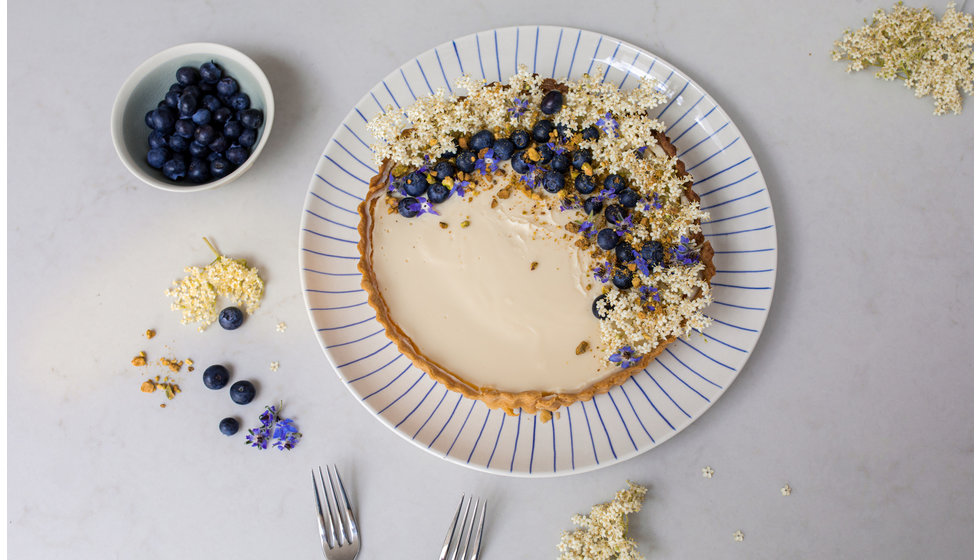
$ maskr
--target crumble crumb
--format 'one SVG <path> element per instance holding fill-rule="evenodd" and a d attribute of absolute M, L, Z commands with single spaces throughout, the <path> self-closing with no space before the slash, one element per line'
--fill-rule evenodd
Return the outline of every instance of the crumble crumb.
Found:
<path fill-rule="evenodd" d="M 131 365 L 139 367 L 147 365 L 146 357 L 146 353 L 142 350 L 138 355 L 131 360 Z"/>
<path fill-rule="evenodd" d="M 146 338 L 148 339 L 152 339 L 156 334 L 155 330 L 149 329 L 147 329 L 145 333 Z"/>

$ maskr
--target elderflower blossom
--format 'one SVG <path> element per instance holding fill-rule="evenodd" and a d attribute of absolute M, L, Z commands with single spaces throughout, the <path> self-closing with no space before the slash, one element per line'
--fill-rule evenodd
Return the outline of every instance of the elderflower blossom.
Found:
<path fill-rule="evenodd" d="M 629 481 L 629 487 L 617 492 L 614 501 L 593 506 L 588 516 L 576 515 L 572 517 L 572 522 L 581 527 L 573 532 L 563 532 L 560 543 L 556 546 L 560 552 L 559 560 L 638 560 L 643 558 L 636 551 L 636 541 L 627 537 L 628 525 L 627 514 L 640 511 L 647 489 Z"/>
<path fill-rule="evenodd" d="M 973 96 L 974 64 L 973 16 L 956 10 L 955 5 L 950 2 L 941 20 L 937 21 L 932 11 L 927 8 L 914 11 L 898 2 L 889 15 L 880 9 L 875 12 L 870 23 L 856 31 L 845 29 L 842 40 L 836 41 L 831 56 L 834 61 L 848 60 L 847 72 L 859 71 L 869 66 L 881 68 L 874 76 L 890 81 L 897 77 L 903 79 L 906 86 L 914 91 L 916 97 L 931 95 L 934 99 L 934 115 L 940 115 L 950 112 L 958 114 L 962 111 L 962 91 Z"/>
<path fill-rule="evenodd" d="M 220 254 L 213 262 L 204 268 L 191 266 L 185 268 L 186 276 L 180 280 L 173 282 L 173 287 L 165 291 L 165 295 L 175 298 L 170 309 L 182 312 L 181 324 L 199 323 L 198 331 L 202 331 L 216 321 L 218 316 L 217 300 L 219 295 L 225 297 L 237 304 L 245 307 L 246 312 L 252 313 L 259 307 L 264 289 L 264 284 L 255 267 L 248 267 L 244 259 L 232 259 Z"/>

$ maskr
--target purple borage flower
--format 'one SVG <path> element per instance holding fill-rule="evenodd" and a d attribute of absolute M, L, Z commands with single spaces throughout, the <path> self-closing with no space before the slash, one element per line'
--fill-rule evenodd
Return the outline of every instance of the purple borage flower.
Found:
<path fill-rule="evenodd" d="M 670 251 L 674 259 L 678 264 L 687 265 L 694 265 L 700 263 L 700 253 L 691 245 L 691 241 L 686 236 L 682 236 L 679 244 Z"/>
<path fill-rule="evenodd" d="M 494 172 L 498 169 L 499 159 L 494 156 L 493 148 L 488 148 L 485 154 L 476 164 L 478 170 L 484 175 Z"/>
<path fill-rule="evenodd" d="M 598 265 L 594 268 L 592 270 L 594 277 L 599 281 L 604 283 L 609 281 L 611 277 L 613 271 L 613 267 L 610 262 L 606 261 Z"/>
<path fill-rule="evenodd" d="M 652 302 L 659 302 L 660 298 L 658 290 L 652 286 L 642 285 L 639 288 L 639 292 L 642 300 L 646 302 L 651 302 L 643 306 L 649 311 L 655 311 L 656 309 Z"/>
<path fill-rule="evenodd" d="M 435 210 L 427 198 L 423 196 L 413 197 L 415 202 L 407 202 L 406 205 L 407 209 L 416 214 L 427 213 L 435 215 L 440 215 Z"/>
<path fill-rule="evenodd" d="M 292 419 L 281 417 L 281 406 L 266 406 L 265 411 L 259 416 L 260 427 L 249 429 L 246 438 L 246 444 L 261 449 L 267 449 L 270 444 L 280 450 L 289 450 L 294 448 L 302 436 Z"/>
<path fill-rule="evenodd" d="M 546 145 L 553 151 L 555 156 L 567 152 L 567 149 L 560 145 L 557 145 L 553 142 L 548 142 Z"/>
<path fill-rule="evenodd" d="M 596 126 L 603 130 L 608 135 L 613 135 L 617 137 L 619 136 L 618 130 L 619 126 L 618 122 L 613 118 L 611 112 L 607 112 L 605 116 L 596 122 Z"/>
<path fill-rule="evenodd" d="M 578 233 L 583 234 L 587 236 L 591 236 L 593 234 L 594 224 L 589 221 L 584 221 L 578 229 Z"/>
<path fill-rule="evenodd" d="M 625 345 L 609 357 L 609 361 L 616 363 L 625 368 L 634 365 L 640 361 L 640 357 L 634 355 L 634 351 L 629 345 Z"/>
<path fill-rule="evenodd" d="M 621 237 L 632 230 L 634 226 L 632 214 L 628 214 L 618 225 L 616 229 L 617 234 Z"/>
<path fill-rule="evenodd" d="M 519 118 L 527 111 L 529 103 L 527 99 L 517 98 L 513 98 L 513 105 L 507 109 L 509 114 L 510 114 L 511 118 Z"/>
<path fill-rule="evenodd" d="M 461 197 L 465 196 L 465 192 L 464 188 L 470 186 L 470 181 L 460 180 L 455 182 L 453 187 L 450 191 L 450 195 L 455 194 Z"/>

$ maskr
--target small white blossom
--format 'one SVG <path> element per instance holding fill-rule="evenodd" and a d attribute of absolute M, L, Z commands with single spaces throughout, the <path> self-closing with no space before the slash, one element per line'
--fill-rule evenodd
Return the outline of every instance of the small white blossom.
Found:
<path fill-rule="evenodd" d="M 279 322 L 276 326 L 276 332 L 282 333 L 285 332 L 285 331 L 287 327 L 285 322 Z"/>
<path fill-rule="evenodd" d="M 735 542 L 742 542 L 744 539 L 744 533 L 740 530 L 738 530 L 732 534 Z"/>
<path fill-rule="evenodd" d="M 702 476 L 705 478 L 709 478 L 709 479 L 713 477 L 715 471 L 709 466 L 705 466 L 702 470 Z"/>
<path fill-rule="evenodd" d="M 788 496 L 792 493 L 792 489 L 789 484 L 785 484 L 781 489 L 781 494 L 784 496 Z"/>
<path fill-rule="evenodd" d="M 270 364 L 270 370 L 274 372 L 278 371 L 279 367 L 279 362 L 277 361 L 272 361 Z"/>

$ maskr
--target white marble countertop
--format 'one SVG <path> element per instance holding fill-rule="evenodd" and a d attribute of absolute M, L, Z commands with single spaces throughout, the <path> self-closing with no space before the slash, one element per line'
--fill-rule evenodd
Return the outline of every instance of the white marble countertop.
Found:
<path fill-rule="evenodd" d="M 8 5 L 8 551 L 11 558 L 319 558 L 308 471 L 313 465 L 337 462 L 353 495 L 363 535 L 362 558 L 435 558 L 459 494 L 477 493 L 491 500 L 483 558 L 551 558 L 571 515 L 608 499 L 630 479 L 650 487 L 645 508 L 631 518 L 631 533 L 646 558 L 969 558 L 973 539 L 973 98 L 960 116 L 933 117 L 931 101 L 865 73 L 849 75 L 828 56 L 834 40 L 884 4 L 869 2 L 794 3 L 624 2 L 597 11 L 595 3 L 447 2 L 422 9 L 405 2 L 15 2 Z M 750 143 L 770 188 L 780 245 L 779 273 L 769 322 L 747 365 L 722 399 L 683 433 L 640 457 L 594 472 L 549 479 L 515 479 L 468 470 L 418 450 L 375 420 L 345 389 L 318 346 L 305 311 L 297 262 L 298 224 L 312 170 L 333 129 L 367 88 L 415 54 L 463 34 L 507 25 L 540 23 L 580 27 L 613 35 L 660 55 L 685 71 L 721 103 Z M 142 60 L 172 45 L 201 40 L 229 44 L 254 58 L 268 74 L 278 102 L 273 135 L 253 170 L 231 186 L 188 196 L 156 191 L 132 178 L 115 155 L 107 129 L 112 100 L 123 81 Z M 223 251 L 260 263 L 268 284 L 262 308 L 237 332 L 182 327 L 163 292 L 187 264 L 208 261 L 202 235 L 215 239 Z M 266 400 L 282 398 L 303 430 L 303 441 L 293 453 L 259 452 L 217 433 L 217 420 L 233 413 L 248 421 Z M 184 392 L 161 409 L 162 396 L 143 394 L 130 359 L 141 349 L 156 357 L 193 358 L 199 371 L 181 376 Z M 260 398 L 246 411 L 202 387 L 196 375 L 218 360 L 260 383 Z M 716 470 L 710 481 L 700 475 L 707 464 Z"/>

